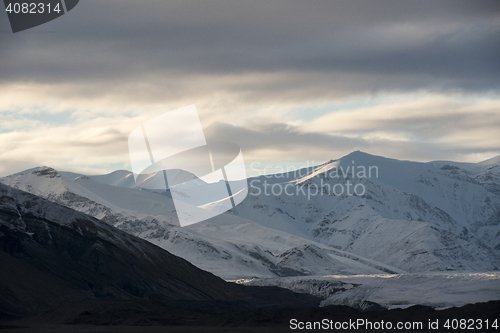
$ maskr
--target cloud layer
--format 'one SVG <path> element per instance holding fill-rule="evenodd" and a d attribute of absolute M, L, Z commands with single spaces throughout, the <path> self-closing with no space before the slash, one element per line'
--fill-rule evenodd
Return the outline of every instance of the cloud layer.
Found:
<path fill-rule="evenodd" d="M 499 130 L 500 82 L 500 3 L 496 1 L 334 1 L 163 1 L 87 0 L 63 17 L 28 31 L 12 34 L 5 14 L 0 16 L 0 175 L 42 164 L 63 168 L 103 171 L 128 165 L 126 138 L 130 130 L 142 122 L 163 112 L 194 103 L 198 108 L 209 139 L 238 142 L 245 150 L 249 160 L 273 162 L 315 160 L 319 162 L 358 149 L 387 156 L 419 160 L 444 159 L 478 160 L 500 154 Z"/>

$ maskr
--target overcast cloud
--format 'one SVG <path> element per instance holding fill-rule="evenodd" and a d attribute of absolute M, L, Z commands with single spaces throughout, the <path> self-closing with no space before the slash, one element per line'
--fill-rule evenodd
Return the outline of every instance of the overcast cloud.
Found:
<path fill-rule="evenodd" d="M 5 14 L 0 15 L 0 176 L 46 163 L 56 168 L 102 172 L 128 167 L 126 140 L 129 132 L 143 121 L 167 111 L 190 104 L 196 104 L 209 139 L 234 141 L 242 146 L 247 161 L 261 161 L 266 163 L 324 161 L 358 149 L 390 157 L 418 160 L 449 159 L 477 161 L 500 154 L 500 1 L 369 1 L 192 1 L 188 0 L 170 1 L 82 0 L 75 9 L 58 19 L 27 31 L 12 34 Z"/>

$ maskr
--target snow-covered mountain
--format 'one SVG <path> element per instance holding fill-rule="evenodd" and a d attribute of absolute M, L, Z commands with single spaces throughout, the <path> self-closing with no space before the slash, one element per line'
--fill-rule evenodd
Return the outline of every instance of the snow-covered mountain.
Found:
<path fill-rule="evenodd" d="M 490 191 L 500 195 L 500 156 L 499 156 L 477 163 L 463 163 L 440 161 L 431 162 L 431 164 L 436 166 L 443 170 L 447 170 L 452 174 L 459 176 L 467 177 L 485 186 Z"/>
<path fill-rule="evenodd" d="M 178 224 L 172 199 L 163 195 L 142 190 L 120 187 L 99 183 L 86 176 L 73 175 L 78 178 L 71 179 L 51 168 L 43 167 L 29 172 L 0 179 L 5 184 L 26 191 L 54 202 L 90 215 L 132 234 L 147 240 L 189 261 L 199 267 L 227 279 L 274 276 L 333 274 L 340 272 L 344 274 L 373 274 L 385 272 L 401 272 L 401 270 L 350 253 L 278 230 L 267 228 L 255 222 L 230 214 L 223 214 L 204 222 L 181 228 Z"/>
<path fill-rule="evenodd" d="M 319 166 L 309 173 L 295 178 L 287 175 L 285 182 L 275 183 L 280 179 L 278 175 L 272 180 L 261 177 L 248 181 L 252 186 L 249 198 L 235 208 L 234 214 L 273 228 L 312 238 L 316 241 L 411 272 L 450 270 L 498 270 L 500 266 L 500 198 L 495 190 L 498 162 L 492 161 L 469 166 L 470 171 L 456 167 L 449 167 L 450 163 L 423 163 L 395 160 L 358 152 L 354 152 L 340 159 L 331 161 Z M 358 195 L 348 195 L 346 184 L 351 184 L 351 194 L 358 185 Z M 371 167 L 372 175 L 367 174 Z"/>
<path fill-rule="evenodd" d="M 134 185 L 132 173 L 125 171 L 117 171 L 108 175 L 90 177 L 41 168 L 2 178 L 0 182 L 26 191 L 93 216 L 156 244 L 204 269 L 227 279 L 299 275 L 359 274 L 377 274 L 383 272 L 417 272 L 451 270 L 491 271 L 500 269 L 500 198 L 498 190 L 500 175 L 500 157 L 476 164 L 446 162 L 422 163 L 390 159 L 358 152 L 340 158 L 315 167 L 273 176 L 262 176 L 249 179 L 250 192 L 247 198 L 233 210 L 201 223 L 183 228 L 179 228 L 172 200 L 168 196 L 141 189 L 141 183 Z M 179 177 L 191 177 L 179 170 Z M 144 181 L 156 176 L 151 174 Z"/>

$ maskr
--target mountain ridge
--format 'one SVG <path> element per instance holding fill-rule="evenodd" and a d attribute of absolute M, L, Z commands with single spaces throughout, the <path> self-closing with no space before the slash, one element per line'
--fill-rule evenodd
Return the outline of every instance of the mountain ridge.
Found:
<path fill-rule="evenodd" d="M 3 177 L 0 181 L 83 211 L 150 241 L 189 260 L 199 266 L 227 279 L 249 278 L 253 276 L 270 277 L 279 274 L 318 274 L 339 272 L 366 273 L 375 268 L 395 272 L 418 272 L 446 270 L 498 270 L 500 266 L 500 197 L 494 190 L 500 183 L 489 168 L 490 179 L 480 172 L 476 174 L 452 165 L 394 160 L 357 151 L 337 159 L 303 170 L 306 174 L 289 173 L 249 178 L 250 190 L 261 189 L 261 195 L 252 195 L 252 190 L 244 202 L 228 213 L 187 228 L 176 227 L 176 218 L 173 204 L 167 196 L 136 189 L 129 189 L 95 184 L 90 177 L 62 178 L 68 185 L 68 191 L 58 192 L 58 186 L 39 187 L 48 180 L 28 175 Z M 268 186 L 293 186 L 293 190 L 323 188 L 345 185 L 347 181 L 364 186 L 366 192 L 362 196 L 334 195 L 326 193 L 309 198 L 303 195 L 263 195 L 263 182 L 268 182 Z M 333 268 L 330 272 L 324 272 L 321 263 L 309 268 L 297 258 L 284 260 L 281 255 L 288 251 L 303 256 L 306 244 L 312 244 L 320 249 L 325 260 L 323 264 Z M 368 167 L 377 166 L 376 177 L 358 177 L 340 172 L 332 176 L 334 169 L 361 166 Z M 130 195 L 148 207 L 148 215 L 134 206 L 135 202 L 113 200 Z M 341 267 L 331 266 L 330 256 L 334 261 L 343 260 Z M 359 266 L 359 263 L 368 264 L 371 268 Z M 77 185 L 86 189 L 78 191 Z M 95 194 L 97 199 L 88 201 Z"/>

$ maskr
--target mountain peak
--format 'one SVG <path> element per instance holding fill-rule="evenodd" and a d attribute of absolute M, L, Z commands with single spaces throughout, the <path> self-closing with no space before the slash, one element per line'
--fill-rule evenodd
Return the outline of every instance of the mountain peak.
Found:
<path fill-rule="evenodd" d="M 31 172 L 33 174 L 39 176 L 44 176 L 48 178 L 60 178 L 61 176 L 61 174 L 56 170 L 52 168 L 51 167 L 43 166 Z"/>
<path fill-rule="evenodd" d="M 354 161 L 358 164 L 368 164 L 372 162 L 383 160 L 393 160 L 391 159 L 380 156 L 371 154 L 358 150 L 356 150 L 337 159 L 329 161 L 328 163 L 336 162 L 339 163 L 351 163 Z"/>
<path fill-rule="evenodd" d="M 356 150 L 340 158 L 340 159 L 347 158 L 357 157 L 366 158 L 381 158 L 385 159 L 394 160 L 394 158 L 387 157 L 379 155 L 373 154 L 368 153 L 363 151 L 357 150 Z"/>
<path fill-rule="evenodd" d="M 371 156 L 375 156 L 361 151 L 360 150 L 356 150 L 340 158 L 345 158 L 349 157 L 350 158 L 360 157 Z"/>

